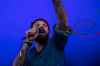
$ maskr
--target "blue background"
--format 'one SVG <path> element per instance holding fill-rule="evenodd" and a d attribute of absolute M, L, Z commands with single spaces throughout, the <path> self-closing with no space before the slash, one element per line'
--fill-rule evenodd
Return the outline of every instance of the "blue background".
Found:
<path fill-rule="evenodd" d="M 55 14 L 55 13 L 51 0 L 0 0 L 0 66 L 11 66 L 12 62 L 19 50 L 21 45 L 22 39 L 23 36 L 25 31 L 29 28 L 31 21 L 39 17 L 43 17 L 43 18 L 47 19 L 51 27 L 57 22 L 57 18 Z M 73 33 L 69 38 L 69 40 L 66 46 L 65 51 L 66 58 L 67 62 L 65 63 L 69 64 L 66 66 L 97 66 L 95 65 L 96 61 L 96 39 L 97 35 L 96 33 L 99 29 L 96 29 L 96 15 L 95 0 L 62 0 L 62 1 L 64 5 L 65 10 L 68 14 L 68 22 L 72 29 L 73 29 Z M 100 23 L 98 22 L 97 22 L 98 24 Z M 51 31 L 52 33 L 52 28 Z M 97 27 L 99 28 L 99 26 Z M 99 35 L 100 37 L 100 34 Z M 99 47 L 98 48 L 99 50 Z"/>

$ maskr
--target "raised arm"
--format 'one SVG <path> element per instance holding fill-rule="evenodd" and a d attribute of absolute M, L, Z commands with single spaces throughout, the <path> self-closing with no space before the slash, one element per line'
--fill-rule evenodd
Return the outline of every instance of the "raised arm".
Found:
<path fill-rule="evenodd" d="M 68 36 L 72 31 L 68 25 L 68 20 L 66 19 L 68 19 L 67 15 L 64 10 L 62 3 L 61 5 L 61 0 L 52 0 L 56 14 L 58 18 L 58 22 L 57 23 L 54 27 L 53 30 L 54 28 L 54 33 L 53 38 L 56 45 L 56 47 L 63 49 L 66 43 L 67 43 L 68 37 Z"/>
<path fill-rule="evenodd" d="M 35 37 L 36 39 L 36 35 L 35 32 L 36 34 L 35 30 L 36 31 L 35 27 L 33 31 L 33 29 L 28 30 L 25 34 L 25 36 L 22 43 L 22 46 L 16 58 L 14 59 L 13 64 L 12 66 L 30 66 L 28 61 L 29 61 L 27 58 L 27 56 L 29 49 L 32 45 L 32 42 Z"/>
<path fill-rule="evenodd" d="M 58 21 L 57 25 L 59 29 L 66 30 L 66 28 L 68 25 L 67 18 L 69 18 L 65 15 L 67 15 L 64 10 L 62 3 L 61 5 L 61 0 L 52 0 L 56 14 L 58 18 Z"/>

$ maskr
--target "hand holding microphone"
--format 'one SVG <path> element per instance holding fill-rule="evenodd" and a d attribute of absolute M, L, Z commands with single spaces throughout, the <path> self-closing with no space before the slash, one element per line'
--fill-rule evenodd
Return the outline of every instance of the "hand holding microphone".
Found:
<path fill-rule="evenodd" d="M 39 30 L 37 26 L 34 26 L 34 27 L 30 29 L 27 31 L 26 30 L 24 41 L 24 43 L 28 44 L 28 46 L 31 46 L 32 45 L 32 41 L 39 35 Z"/>
<path fill-rule="evenodd" d="M 45 29 L 44 31 L 43 27 L 39 27 L 36 25 L 34 25 L 33 28 L 32 28 L 27 31 L 26 32 L 25 38 L 24 42 L 28 44 L 30 47 L 32 45 L 32 41 L 36 38 L 37 38 L 37 36 L 45 35 Z"/>
<path fill-rule="evenodd" d="M 13 66 L 16 66 L 23 65 L 23 64 L 25 60 L 26 54 L 27 56 L 28 49 L 32 46 L 32 42 L 38 35 L 38 30 L 37 26 L 34 26 L 34 27 L 30 29 L 27 31 L 26 32 L 24 38 L 22 47 L 18 55 L 15 59 L 13 63 Z"/>

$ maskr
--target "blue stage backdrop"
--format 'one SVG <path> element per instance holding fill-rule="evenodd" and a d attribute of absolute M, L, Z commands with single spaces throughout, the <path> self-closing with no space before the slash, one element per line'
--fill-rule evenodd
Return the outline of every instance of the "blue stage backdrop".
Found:
<path fill-rule="evenodd" d="M 21 45 L 22 39 L 25 31 L 29 28 L 31 21 L 39 17 L 43 17 L 43 18 L 47 19 L 51 27 L 57 22 L 57 18 L 55 14 L 55 13 L 51 0 L 0 0 L 0 66 L 11 66 L 12 62 L 14 58 L 18 52 Z M 71 27 L 73 30 L 73 31 L 72 35 L 70 35 L 68 43 L 66 44 L 65 51 L 65 57 L 67 61 L 66 63 L 69 64 L 66 66 L 97 66 L 95 65 L 96 59 L 96 40 L 95 40 L 97 35 L 100 35 L 100 32 L 95 32 L 97 31 L 95 27 L 97 25 L 95 24 L 96 20 L 95 15 L 96 17 L 95 10 L 96 10 L 94 4 L 95 6 L 95 0 L 62 0 L 62 1 L 64 5 L 65 10 L 68 14 L 68 22 Z M 52 33 L 52 28 L 51 31 Z"/>

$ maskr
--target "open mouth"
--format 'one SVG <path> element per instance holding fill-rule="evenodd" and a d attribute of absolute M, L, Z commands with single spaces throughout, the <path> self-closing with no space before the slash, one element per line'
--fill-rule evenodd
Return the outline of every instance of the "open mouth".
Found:
<path fill-rule="evenodd" d="M 46 33 L 44 31 L 43 33 L 39 33 L 39 35 L 46 35 Z"/>

